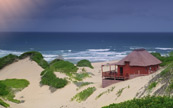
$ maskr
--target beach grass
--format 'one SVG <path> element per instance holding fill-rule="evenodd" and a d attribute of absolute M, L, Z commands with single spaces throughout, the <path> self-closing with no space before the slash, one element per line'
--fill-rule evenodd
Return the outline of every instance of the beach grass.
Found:
<path fill-rule="evenodd" d="M 161 61 L 163 62 L 159 65 L 161 66 L 165 66 L 170 64 L 173 60 L 173 52 L 170 52 L 168 55 L 164 56 L 160 55 L 162 54 L 155 52 L 157 53 L 150 53 Z"/>
<path fill-rule="evenodd" d="M 90 67 L 92 70 L 94 68 L 89 60 L 83 59 L 85 60 L 80 60 L 77 64 L 78 67 Z"/>
<path fill-rule="evenodd" d="M 148 97 L 144 97 L 140 99 L 133 98 L 135 99 L 131 100 L 130 100 L 123 102 L 115 104 L 112 104 L 108 106 L 102 107 L 103 108 L 172 108 L 173 104 L 173 99 L 172 97 L 168 97 L 164 96 L 163 97 L 159 96 L 146 96 Z"/>
<path fill-rule="evenodd" d="M 6 108 L 10 107 L 10 105 L 5 102 L 1 99 L 0 100 L 0 105 Z"/>
<path fill-rule="evenodd" d="M 81 82 L 73 81 L 74 84 L 78 87 L 77 90 L 81 89 L 83 87 L 94 83 L 92 82 Z"/>
<path fill-rule="evenodd" d="M 67 85 L 68 81 L 65 79 L 60 78 L 56 77 L 56 76 L 52 70 L 48 68 L 49 69 L 44 70 L 41 74 L 41 79 L 40 83 L 43 85 L 47 85 L 51 87 L 58 88 L 62 88 Z"/>
<path fill-rule="evenodd" d="M 156 82 L 152 82 L 148 87 L 148 91 L 150 91 L 157 86 L 158 83 Z"/>
<path fill-rule="evenodd" d="M 84 81 L 82 80 L 88 77 L 90 77 L 90 75 L 86 72 L 84 73 L 76 73 L 72 75 L 74 76 L 70 77 L 78 81 Z"/>
<path fill-rule="evenodd" d="M 122 93 L 125 88 L 122 88 L 118 90 L 116 94 L 118 98 L 119 97 L 120 97 Z"/>
<path fill-rule="evenodd" d="M 97 89 L 94 87 L 90 87 L 76 94 L 71 100 L 71 101 L 75 100 L 80 103 L 81 102 L 86 100 L 89 96 L 93 94 L 93 92 Z"/>
<path fill-rule="evenodd" d="M 102 95 L 107 94 L 111 92 L 115 89 L 115 85 L 114 87 L 112 87 L 109 89 L 101 93 L 95 98 L 96 100 L 102 96 Z"/>
<path fill-rule="evenodd" d="M 22 90 L 28 86 L 29 85 L 29 81 L 28 81 L 24 79 L 8 79 L 4 80 L 0 80 L 0 93 L 1 91 L 0 95 L 1 97 L 15 103 L 20 103 L 20 100 L 14 99 L 15 95 L 15 93 Z"/>
<path fill-rule="evenodd" d="M 19 56 L 20 59 L 25 59 L 23 58 L 29 57 L 39 65 L 43 68 L 45 69 L 50 65 L 46 62 L 48 61 L 45 61 L 41 53 L 36 51 L 28 51 L 30 52 L 26 52 Z"/>
<path fill-rule="evenodd" d="M 60 60 L 55 60 L 57 61 L 53 60 L 55 61 L 51 62 L 49 68 L 54 71 L 65 73 L 67 75 L 69 75 L 73 73 L 76 73 L 78 69 L 74 64 L 68 61 Z"/>
<path fill-rule="evenodd" d="M 1 58 L 0 59 L 0 69 L 1 69 L 6 66 L 12 63 L 18 59 L 18 56 L 10 54 Z"/>

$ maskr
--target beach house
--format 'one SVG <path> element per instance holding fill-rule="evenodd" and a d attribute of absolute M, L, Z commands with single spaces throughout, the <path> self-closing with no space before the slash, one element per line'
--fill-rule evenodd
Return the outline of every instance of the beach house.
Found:
<path fill-rule="evenodd" d="M 128 55 L 124 58 L 118 62 L 116 63 L 103 65 L 101 66 L 102 74 L 102 78 L 105 79 L 123 80 L 129 79 L 132 78 L 143 75 L 147 75 L 152 73 L 158 70 L 159 68 L 159 64 L 161 64 L 161 61 L 156 58 L 151 54 L 144 49 L 135 49 Z M 104 67 L 107 66 L 109 67 L 109 71 L 104 71 Z M 114 67 L 114 69 L 111 68 Z"/>

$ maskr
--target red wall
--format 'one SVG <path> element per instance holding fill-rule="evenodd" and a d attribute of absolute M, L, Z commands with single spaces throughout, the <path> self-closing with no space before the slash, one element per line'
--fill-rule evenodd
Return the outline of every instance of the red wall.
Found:
<path fill-rule="evenodd" d="M 159 66 L 159 65 L 148 66 L 146 67 L 134 66 L 130 66 L 128 62 L 126 63 L 124 63 L 126 64 L 121 66 L 120 64 L 118 67 L 118 73 L 120 76 L 120 67 L 123 67 L 123 76 L 125 76 L 127 74 L 131 75 L 136 74 L 151 74 L 149 73 L 154 72 L 158 70 Z"/>

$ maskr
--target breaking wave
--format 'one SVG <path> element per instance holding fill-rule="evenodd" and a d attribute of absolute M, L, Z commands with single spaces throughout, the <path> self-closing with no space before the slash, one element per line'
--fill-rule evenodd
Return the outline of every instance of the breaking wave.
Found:
<path fill-rule="evenodd" d="M 173 48 L 167 48 L 157 47 L 154 49 L 163 50 L 173 50 Z"/>

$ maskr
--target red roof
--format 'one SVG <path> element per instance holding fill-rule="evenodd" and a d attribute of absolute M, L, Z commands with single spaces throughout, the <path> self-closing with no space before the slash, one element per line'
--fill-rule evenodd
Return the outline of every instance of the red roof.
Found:
<path fill-rule="evenodd" d="M 129 65 L 132 66 L 148 66 L 161 64 L 161 61 L 159 60 L 151 54 L 144 49 L 137 49 L 133 51 L 123 59 L 118 62 L 117 65 L 125 65 L 125 62 L 129 62 Z"/>

